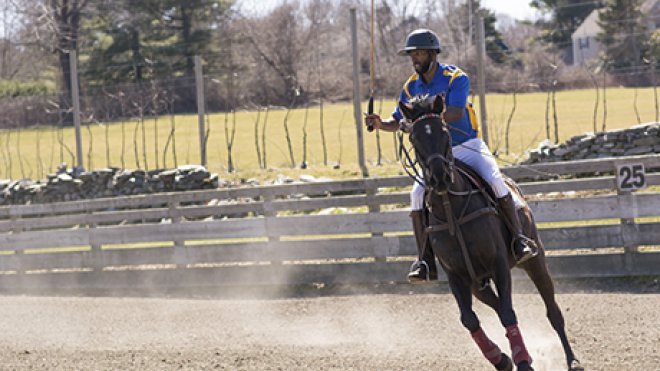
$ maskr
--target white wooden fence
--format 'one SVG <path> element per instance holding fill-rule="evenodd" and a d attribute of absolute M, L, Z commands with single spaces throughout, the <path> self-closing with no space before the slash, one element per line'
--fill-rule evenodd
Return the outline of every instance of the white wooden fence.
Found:
<path fill-rule="evenodd" d="M 151 289 L 161 292 L 178 289 L 224 288 L 272 285 L 351 284 L 402 282 L 415 253 L 408 211 L 410 179 L 404 176 L 340 181 L 134 196 L 61 203 L 0 207 L 0 293 L 94 291 Z M 660 274 L 660 193 L 655 186 L 660 185 L 660 155 L 536 165 L 532 167 L 510 167 L 503 170 L 515 179 L 530 179 L 545 173 L 569 174 L 613 172 L 617 165 L 630 163 L 641 164 L 646 168 L 646 182 L 651 188 L 636 192 L 617 192 L 617 179 L 612 175 L 564 180 L 520 182 L 540 227 L 541 237 L 550 256 L 548 265 L 556 277 L 586 277 Z"/>

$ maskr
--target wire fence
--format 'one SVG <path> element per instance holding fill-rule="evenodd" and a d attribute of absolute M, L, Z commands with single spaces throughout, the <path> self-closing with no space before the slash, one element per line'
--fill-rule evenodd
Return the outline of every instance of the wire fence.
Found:
<path fill-rule="evenodd" d="M 236 55 L 248 44 L 234 44 L 228 51 L 203 55 L 204 128 L 200 138 L 197 105 L 197 80 L 190 76 L 99 86 L 86 81 L 90 66 L 80 69 L 83 162 L 86 170 L 108 167 L 153 170 L 201 163 L 202 152 L 206 152 L 208 169 L 219 173 L 238 172 L 250 176 L 256 172 L 281 168 L 332 169 L 352 169 L 357 166 L 355 123 L 352 118 L 352 106 L 347 102 L 352 99 L 350 41 L 347 33 L 330 39 L 322 36 L 292 65 L 296 72 L 275 77 L 277 70 L 262 57 Z M 488 117 L 491 147 L 505 161 L 515 161 L 544 139 L 556 143 L 586 131 L 599 131 L 658 121 L 657 67 L 651 64 L 614 69 L 602 68 L 598 70 L 564 64 L 554 55 L 530 50 L 509 52 L 512 60 L 524 60 L 526 65 L 487 63 Z M 67 93 L 0 99 L 0 179 L 43 179 L 64 163 L 72 166 L 77 163 L 75 135 L 72 125 L 73 105 Z M 407 58 L 391 58 L 393 45 L 376 49 L 376 112 L 389 117 L 402 83 L 412 73 Z M 365 138 L 368 165 L 374 167 L 398 162 L 395 135 L 377 132 Z M 475 83 L 474 47 L 448 43 L 440 61 L 464 67 Z M 368 92 L 369 69 L 365 44 L 361 40 L 360 70 L 363 99 Z M 118 65 L 109 68 L 124 69 L 136 65 Z M 230 59 L 221 64 L 208 62 L 216 59 Z M 623 82 L 629 83 L 630 89 L 616 87 Z M 476 108 L 477 97 L 471 96 Z"/>

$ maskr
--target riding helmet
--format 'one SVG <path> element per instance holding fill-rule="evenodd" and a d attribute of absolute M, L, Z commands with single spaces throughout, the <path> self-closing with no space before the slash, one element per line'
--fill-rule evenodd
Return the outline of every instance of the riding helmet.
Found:
<path fill-rule="evenodd" d="M 406 39 L 405 46 L 403 49 L 399 50 L 398 54 L 404 56 L 410 51 L 415 50 L 436 50 L 439 54 L 441 50 L 440 43 L 438 36 L 432 31 L 428 29 L 416 29 L 409 34 Z"/>

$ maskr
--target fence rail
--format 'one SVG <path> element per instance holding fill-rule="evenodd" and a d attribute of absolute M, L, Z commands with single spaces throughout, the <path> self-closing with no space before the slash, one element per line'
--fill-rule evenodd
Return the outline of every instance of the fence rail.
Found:
<path fill-rule="evenodd" d="M 415 251 L 407 210 L 411 180 L 405 176 L 342 181 L 134 196 L 48 204 L 0 207 L 0 292 L 17 292 L 71 290 L 127 290 L 144 287 L 160 290 L 180 288 L 233 286 L 401 282 Z M 660 194 L 652 188 L 642 192 L 614 192 L 617 184 L 613 175 L 596 177 L 520 182 L 540 227 L 540 235 L 549 254 L 549 266 L 554 275 L 572 277 L 660 274 L 660 251 L 645 246 L 660 246 Z M 530 179 L 546 173 L 566 175 L 597 172 L 610 173 L 621 163 L 643 163 L 647 170 L 646 179 L 649 187 L 660 185 L 660 156 L 652 155 L 507 168 L 503 171 L 516 179 Z"/>

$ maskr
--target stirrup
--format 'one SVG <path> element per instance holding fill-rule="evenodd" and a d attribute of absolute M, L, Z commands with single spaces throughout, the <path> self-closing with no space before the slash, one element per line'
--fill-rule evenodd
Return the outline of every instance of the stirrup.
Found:
<path fill-rule="evenodd" d="M 411 283 L 419 283 L 426 282 L 430 281 L 430 272 L 429 265 L 423 260 L 419 260 L 412 263 L 410 267 L 410 271 L 407 276 L 408 282 Z M 425 269 L 425 274 L 423 278 L 420 275 L 422 269 Z"/>
<path fill-rule="evenodd" d="M 517 265 L 525 262 L 537 256 L 538 254 L 538 248 L 534 240 L 528 237 L 523 234 L 519 234 L 512 240 L 511 244 L 511 248 L 512 254 Z M 525 245 L 532 251 L 519 257 L 518 257 L 516 252 L 515 245 L 518 240 L 523 240 Z"/>

